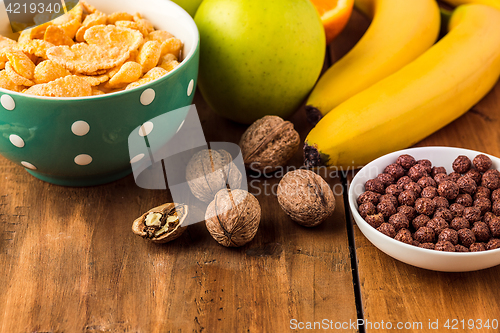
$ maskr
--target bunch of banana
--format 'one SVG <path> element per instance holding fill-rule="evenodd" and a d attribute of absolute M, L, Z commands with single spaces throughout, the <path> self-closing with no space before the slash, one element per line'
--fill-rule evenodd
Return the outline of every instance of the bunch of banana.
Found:
<path fill-rule="evenodd" d="M 355 0 L 356 7 L 364 13 L 373 19 L 369 28 L 352 50 L 328 69 L 323 75 L 311 93 L 307 101 L 306 106 L 309 121 L 314 124 L 325 114 L 349 98 L 400 69 L 418 57 L 435 43 L 440 29 L 440 22 L 439 9 L 435 0 Z"/>
<path fill-rule="evenodd" d="M 360 166 L 384 154 L 410 146 L 446 125 L 467 111 L 490 91 L 500 77 L 500 11 L 492 7 L 475 4 L 457 6 L 449 22 L 449 31 L 443 38 L 417 59 L 398 71 L 344 102 L 329 112 L 308 135 L 304 149 L 305 161 L 306 166 L 333 165 L 349 168 L 354 164 Z"/>

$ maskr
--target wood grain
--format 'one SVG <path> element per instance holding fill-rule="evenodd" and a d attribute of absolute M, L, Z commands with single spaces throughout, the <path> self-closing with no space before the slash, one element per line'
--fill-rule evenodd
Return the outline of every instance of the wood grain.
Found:
<path fill-rule="evenodd" d="M 25 332 L 281 332 L 289 330 L 291 319 L 311 322 L 326 319 L 337 321 L 356 320 L 356 315 L 344 207 L 341 194 L 337 195 L 337 208 L 334 216 L 318 227 L 311 229 L 301 227 L 290 220 L 280 208 L 274 195 L 279 178 L 251 178 L 250 190 L 260 201 L 263 213 L 260 227 L 254 240 L 243 248 L 227 249 L 217 244 L 210 236 L 203 223 L 193 225 L 176 241 L 163 245 L 149 243 L 131 232 L 132 221 L 150 208 L 172 200 L 168 191 L 145 190 L 136 186 L 132 176 L 110 184 L 86 188 L 70 188 L 51 185 L 33 178 L 20 167 L 0 157 L 0 219 L 1 223 L 0 262 L 0 332 L 8 333 Z M 237 142 L 245 128 L 213 115 L 198 93 L 195 100 L 208 142 L 221 141 Z M 301 111 L 293 120 L 304 138 L 309 128 Z M 291 164 L 297 167 L 303 162 L 299 151 Z M 331 186 L 340 185 L 339 179 L 328 179 Z"/>
<path fill-rule="evenodd" d="M 498 297 L 500 266 L 475 272 L 461 273 L 448 273 L 428 271 L 405 264 L 392 258 L 375 248 L 363 235 L 358 228 L 354 225 L 356 252 L 363 308 L 365 321 L 372 323 L 365 326 L 367 332 L 380 332 L 381 322 L 391 322 L 395 327 L 398 322 L 408 325 L 409 329 L 399 330 L 406 332 L 439 332 L 448 331 L 442 327 L 447 320 L 465 320 L 466 330 L 461 329 L 461 322 L 457 331 L 497 332 L 493 329 L 483 329 L 467 330 L 468 319 L 487 321 L 493 319 L 500 320 L 499 314 L 500 302 Z M 500 120 L 499 116 L 500 104 L 500 83 L 498 83 L 491 92 L 466 114 L 447 126 L 420 142 L 415 146 L 451 146 L 472 149 L 500 156 Z M 354 41 L 362 35 L 363 29 L 368 23 L 362 16 L 355 14 L 344 34 L 349 36 L 349 40 Z M 429 323 L 439 321 L 440 330 L 429 329 Z"/>

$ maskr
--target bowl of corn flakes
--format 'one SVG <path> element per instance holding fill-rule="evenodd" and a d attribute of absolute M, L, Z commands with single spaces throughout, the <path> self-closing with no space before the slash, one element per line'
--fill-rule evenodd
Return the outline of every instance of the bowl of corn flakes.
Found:
<path fill-rule="evenodd" d="M 34 17 L 34 25 L 16 34 L 12 33 L 20 24 L 8 21 L 5 4 L 0 0 L 0 154 L 20 166 L 39 179 L 55 184 L 69 186 L 89 186 L 107 183 L 121 178 L 131 173 L 131 165 L 137 158 L 129 154 L 129 136 L 143 136 L 144 124 L 148 124 L 148 134 L 156 135 L 156 140 L 167 142 L 183 124 L 185 113 L 172 111 L 188 106 L 192 103 L 197 81 L 199 58 L 199 35 L 196 25 L 190 15 L 173 2 L 165 0 L 100 0 L 76 1 L 73 8 L 64 14 L 43 13 Z M 167 113 L 172 113 L 167 122 L 152 128 L 151 120 Z"/>

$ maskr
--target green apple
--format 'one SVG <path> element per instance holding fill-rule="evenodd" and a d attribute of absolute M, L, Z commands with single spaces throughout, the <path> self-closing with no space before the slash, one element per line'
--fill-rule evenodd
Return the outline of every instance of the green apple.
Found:
<path fill-rule="evenodd" d="M 200 68 L 198 85 L 205 100 L 216 113 L 237 122 L 249 124 L 266 115 L 276 115 L 286 118 L 296 111 L 313 87 L 321 72 L 325 54 L 325 38 L 323 26 L 315 8 L 309 0 L 203 0 L 194 18 L 200 33 Z"/>
<path fill-rule="evenodd" d="M 194 17 L 197 10 L 203 0 L 172 0 L 172 1 L 180 6 L 185 10 L 193 17 Z"/>

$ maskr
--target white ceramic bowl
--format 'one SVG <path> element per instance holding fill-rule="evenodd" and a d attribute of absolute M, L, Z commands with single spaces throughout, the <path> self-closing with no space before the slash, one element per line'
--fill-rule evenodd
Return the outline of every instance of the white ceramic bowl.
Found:
<path fill-rule="evenodd" d="M 500 249 L 490 250 L 481 252 L 467 253 L 444 252 L 425 249 L 403 243 L 387 236 L 369 225 L 359 214 L 356 199 L 364 190 L 364 185 L 367 180 L 374 178 L 388 165 L 396 162 L 398 156 L 404 154 L 410 154 L 416 159 L 429 159 L 434 166 L 444 166 L 449 174 L 452 170 L 452 162 L 460 155 L 468 156 L 471 160 L 478 154 L 485 154 L 473 150 L 445 147 L 422 147 L 398 151 L 381 157 L 373 161 L 360 170 L 351 182 L 348 195 L 350 208 L 355 221 L 361 231 L 369 241 L 381 251 L 398 260 L 414 266 L 435 271 L 456 272 L 472 271 L 489 268 L 500 264 Z M 500 169 L 500 159 L 485 153 L 493 162 L 492 168 Z"/>

